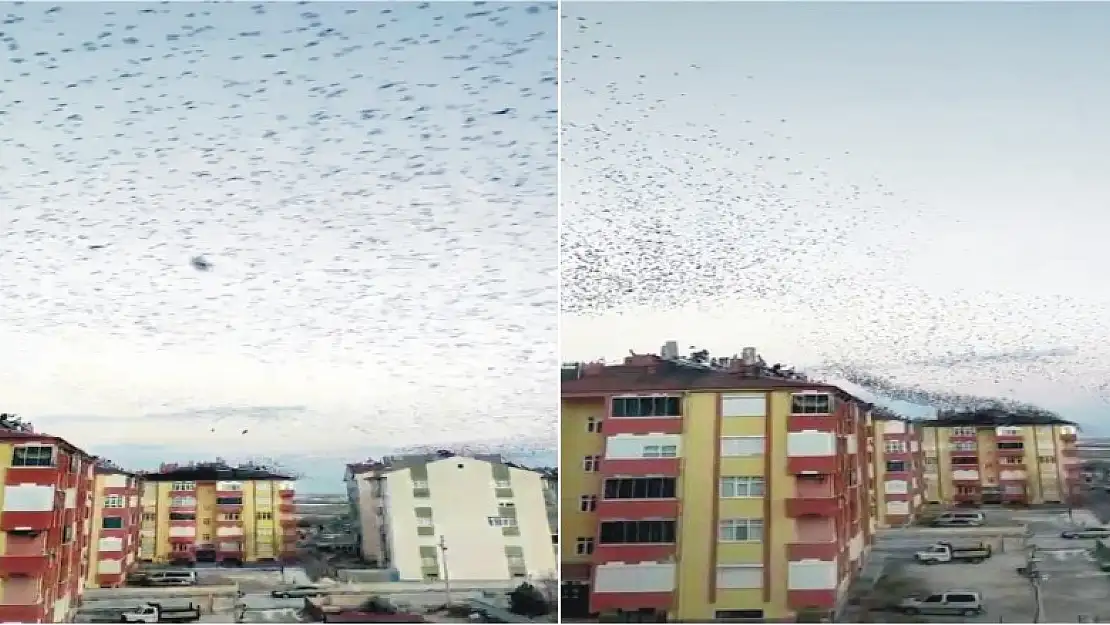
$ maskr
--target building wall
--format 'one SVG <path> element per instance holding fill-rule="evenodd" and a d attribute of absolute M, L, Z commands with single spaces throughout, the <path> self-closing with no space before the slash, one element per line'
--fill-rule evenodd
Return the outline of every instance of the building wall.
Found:
<path fill-rule="evenodd" d="M 925 500 L 945 504 L 966 503 L 971 504 L 982 503 L 993 490 L 1002 501 L 1030 504 L 1057 503 L 1069 500 L 1078 476 L 1075 448 L 1075 427 L 1063 425 L 1026 425 L 1010 430 L 987 426 L 974 427 L 974 438 L 961 427 L 923 427 L 923 447 L 925 451 Z M 959 450 L 956 446 L 971 440 L 975 442 L 975 464 L 958 464 L 953 457 L 972 455 L 968 450 Z M 1022 442 L 1022 452 L 1007 454 L 999 450 L 998 442 Z"/>
<path fill-rule="evenodd" d="M 360 535 L 360 553 L 363 560 L 381 565 L 387 560 L 385 550 L 385 546 L 381 536 L 382 524 L 379 517 L 378 507 L 382 504 L 381 498 L 375 495 L 373 483 L 367 479 L 373 473 L 365 472 L 350 475 L 348 481 L 348 496 L 357 518 Z"/>
<path fill-rule="evenodd" d="M 416 468 L 398 469 L 385 475 L 383 495 L 391 564 L 402 580 L 417 580 L 431 577 L 443 579 L 445 567 L 452 581 L 479 580 L 506 580 L 516 577 L 551 578 L 557 573 L 540 473 L 509 467 L 505 475 L 511 488 L 498 494 L 496 469 L 505 465 L 464 457 L 452 457 L 427 463 Z M 496 525 L 489 519 L 514 516 L 516 520 L 516 531 Z M 416 482 L 427 483 L 426 497 L 416 497 Z M 418 520 L 417 508 L 430 511 L 431 522 Z M 441 537 L 447 548 L 446 558 L 438 547 Z M 509 562 L 518 562 L 523 559 L 523 570 Z"/>
<path fill-rule="evenodd" d="M 876 503 L 876 522 L 879 527 L 899 526 L 911 522 L 917 515 L 925 500 L 926 486 L 924 441 L 922 437 L 922 428 L 916 423 L 893 419 L 879 419 L 874 422 L 874 488 Z M 888 462 L 903 462 L 905 471 L 898 473 L 888 473 Z"/>
<path fill-rule="evenodd" d="M 90 525 L 90 543 L 88 549 L 89 566 L 86 578 L 86 586 L 94 588 L 118 587 L 124 584 L 127 575 L 136 565 L 140 555 L 140 539 L 142 512 L 141 494 L 142 484 L 135 476 L 117 472 L 107 473 L 97 471 L 94 478 L 93 509 Z M 105 522 L 105 517 L 120 520 Z M 109 496 L 114 506 L 108 508 Z M 123 505 L 115 507 L 117 502 Z"/>
<path fill-rule="evenodd" d="M 149 481 L 142 490 L 142 519 L 140 559 L 159 563 L 233 560 L 248 562 L 276 560 L 293 555 L 295 551 L 295 508 L 292 502 L 293 482 L 281 480 L 246 480 L 228 479 L 193 482 Z M 193 520 L 172 518 L 171 515 L 194 515 Z M 189 505 L 190 498 L 196 501 Z"/>
<path fill-rule="evenodd" d="M 792 416 L 792 392 L 780 390 L 667 393 L 681 400 L 682 417 L 614 417 L 609 413 L 613 397 L 564 397 L 561 419 L 562 541 L 562 580 L 590 584 L 590 612 L 653 609 L 681 621 L 705 621 L 721 618 L 787 619 L 806 607 L 834 608 L 863 562 L 872 529 L 864 516 L 869 508 L 864 416 L 855 402 L 835 402 L 834 414 Z M 655 541 L 648 544 L 600 543 L 599 529 L 607 521 L 676 519 L 675 543 Z M 605 499 L 604 480 L 639 477 L 675 477 L 675 498 Z M 721 522 L 762 523 L 762 536 L 744 541 L 720 541 Z M 729 483 L 762 483 L 763 494 L 725 496 L 721 489 L 725 477 L 743 478 Z M 593 539 L 593 553 L 578 553 L 579 539 Z M 659 457 L 654 450 L 674 446 L 675 457 Z M 584 470 L 587 456 L 601 459 L 595 470 Z M 809 472 L 824 476 L 817 480 L 799 478 Z M 594 509 L 581 498 L 595 496 Z"/>
<path fill-rule="evenodd" d="M 54 439 L 23 437 L 0 442 L 0 476 L 4 484 L 0 499 L 0 622 L 44 623 L 70 621 L 82 594 L 89 563 L 87 553 L 89 543 L 88 520 L 91 515 L 92 459 L 78 450 L 74 450 Z M 54 446 L 53 463 L 49 466 L 13 466 L 15 449 L 22 446 Z"/>

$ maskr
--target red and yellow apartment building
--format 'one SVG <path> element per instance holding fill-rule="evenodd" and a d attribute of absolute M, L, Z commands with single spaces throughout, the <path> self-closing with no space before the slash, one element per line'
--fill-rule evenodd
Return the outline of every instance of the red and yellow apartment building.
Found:
<path fill-rule="evenodd" d="M 140 543 L 140 525 L 142 510 L 140 503 L 141 481 L 138 476 L 105 461 L 100 461 L 95 465 L 93 499 L 95 503 L 92 517 L 89 564 L 86 585 L 95 588 L 112 588 L 124 585 L 127 575 L 137 566 Z"/>
<path fill-rule="evenodd" d="M 925 503 L 925 483 L 924 476 L 925 458 L 922 438 L 924 429 L 921 422 L 898 417 L 877 408 L 872 410 L 869 418 L 866 445 L 871 458 L 871 482 L 874 488 L 873 507 L 871 513 L 877 527 L 888 527 L 905 525 L 913 521 Z"/>
<path fill-rule="evenodd" d="M 930 502 L 971 505 L 999 503 L 1026 504 L 1064 503 L 1073 501 L 1081 478 L 1081 467 L 1076 446 L 1077 428 L 1073 422 L 1043 417 L 983 410 L 975 412 L 942 415 L 926 424 L 923 435 L 923 447 L 925 455 L 925 499 Z"/>
<path fill-rule="evenodd" d="M 297 534 L 294 502 L 294 483 L 290 477 L 257 467 L 245 466 L 235 467 L 215 463 L 185 466 L 167 465 L 160 472 L 143 474 L 140 558 L 145 561 L 165 563 L 216 562 L 274 562 L 295 557 Z"/>
<path fill-rule="evenodd" d="M 686 621 L 735 620 L 790 621 L 800 613 L 831 611 L 839 604 L 868 553 L 874 531 L 872 474 L 876 456 L 868 450 L 868 405 L 837 388 L 735 361 L 727 369 L 650 355 L 634 355 L 615 367 L 597 363 L 564 367 L 561 424 L 561 510 L 563 615 L 573 617 L 589 613 L 640 612 Z"/>
<path fill-rule="evenodd" d="M 51 623 L 71 621 L 83 590 L 89 563 L 89 544 L 93 506 L 94 458 L 61 438 L 36 433 L 21 425 L 14 425 L 7 416 L 0 418 L 0 478 L 4 482 L 0 498 L 0 622 Z"/>

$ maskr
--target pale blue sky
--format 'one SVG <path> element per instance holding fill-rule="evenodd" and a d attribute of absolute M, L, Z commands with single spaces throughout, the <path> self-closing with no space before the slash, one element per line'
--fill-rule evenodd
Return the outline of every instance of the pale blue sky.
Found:
<path fill-rule="evenodd" d="M 557 13 L 553 4 L 529 3 L 79 3 L 0 3 L 0 178 L 0 300 L 0 339 L 9 366 L 0 371 L 0 410 L 20 413 L 43 429 L 128 466 L 162 456 L 170 459 L 263 456 L 352 461 L 398 446 L 451 444 L 553 446 L 556 418 L 556 221 Z M 312 478 L 338 485 L 342 475 L 329 465 Z M 189 263 L 204 254 L 214 269 L 199 273 Z"/>
<path fill-rule="evenodd" d="M 1110 223 L 1110 121 L 1109 4 L 873 3 L 568 3 L 563 6 L 564 242 L 564 306 L 575 314 L 562 322 L 564 358 L 621 357 L 630 348 L 653 352 L 667 338 L 728 354 L 754 344 L 770 359 L 808 365 L 845 360 L 928 387 L 1033 400 L 1090 424 L 1106 412 L 1110 371 L 1110 297 L 1099 254 Z M 946 355 L 1061 349 L 1074 350 L 1029 362 L 928 366 L 913 363 Z"/>

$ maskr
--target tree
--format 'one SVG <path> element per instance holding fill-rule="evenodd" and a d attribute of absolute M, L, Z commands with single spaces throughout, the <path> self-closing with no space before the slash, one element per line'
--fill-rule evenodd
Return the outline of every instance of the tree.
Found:
<path fill-rule="evenodd" d="M 527 617 L 536 617 L 545 615 L 550 612 L 550 604 L 545 598 L 541 590 L 526 582 L 520 585 L 511 592 L 509 597 L 510 603 L 510 611 L 515 614 Z"/>

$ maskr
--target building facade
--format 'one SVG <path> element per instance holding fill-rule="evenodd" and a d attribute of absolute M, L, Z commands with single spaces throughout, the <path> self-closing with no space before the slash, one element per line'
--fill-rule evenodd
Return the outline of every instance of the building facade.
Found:
<path fill-rule="evenodd" d="M 162 563 L 216 562 L 228 561 L 241 563 L 279 561 L 295 557 L 297 535 L 294 503 L 294 482 L 287 476 L 252 467 L 234 467 L 213 464 L 186 466 L 165 466 L 160 472 L 144 474 L 141 499 L 142 510 L 140 558 L 147 561 Z"/>
<path fill-rule="evenodd" d="M 84 589 L 89 563 L 89 546 L 93 500 L 94 462 L 91 456 L 60 438 L 35 434 L 23 428 L 10 428 L 6 418 L 0 421 L 0 477 L 4 484 L 0 512 L 0 622 L 51 623 L 71 621 Z"/>
<path fill-rule="evenodd" d="M 872 512 L 878 527 L 894 527 L 911 523 L 917 516 L 925 502 L 926 485 L 924 471 L 926 460 L 922 443 L 923 429 L 920 423 L 905 419 L 897 418 L 877 410 L 873 410 L 866 444 L 873 459 L 872 464 L 875 506 Z"/>
<path fill-rule="evenodd" d="M 555 579 L 556 559 L 545 499 L 545 478 L 540 472 L 506 463 L 496 456 L 471 457 L 442 454 L 394 457 L 349 468 L 349 492 L 358 511 L 363 559 L 394 570 L 400 580 L 436 580 L 448 577 L 452 582 Z"/>
<path fill-rule="evenodd" d="M 997 503 L 1030 504 L 1072 502 L 1082 475 L 1077 448 L 1077 429 L 1074 424 L 1060 420 L 1046 421 L 1017 415 L 980 412 L 946 415 L 925 423 L 923 430 L 923 446 L 925 453 L 925 499 L 930 502 L 971 505 Z"/>
<path fill-rule="evenodd" d="M 800 612 L 829 612 L 841 601 L 868 553 L 876 523 L 871 481 L 873 460 L 866 447 L 869 405 L 838 389 L 763 365 L 753 356 L 717 365 L 652 355 L 631 356 L 622 366 L 576 365 L 564 368 L 561 448 L 563 613 L 653 612 L 671 619 L 702 622 L 716 619 L 791 620 Z"/>
<path fill-rule="evenodd" d="M 87 587 L 100 588 L 110 588 L 124 585 L 127 574 L 133 570 L 137 564 L 139 557 L 142 510 L 140 503 L 141 482 L 136 475 L 104 462 L 97 462 L 94 471 L 93 510 L 89 548 L 89 564 L 86 581 Z"/>

